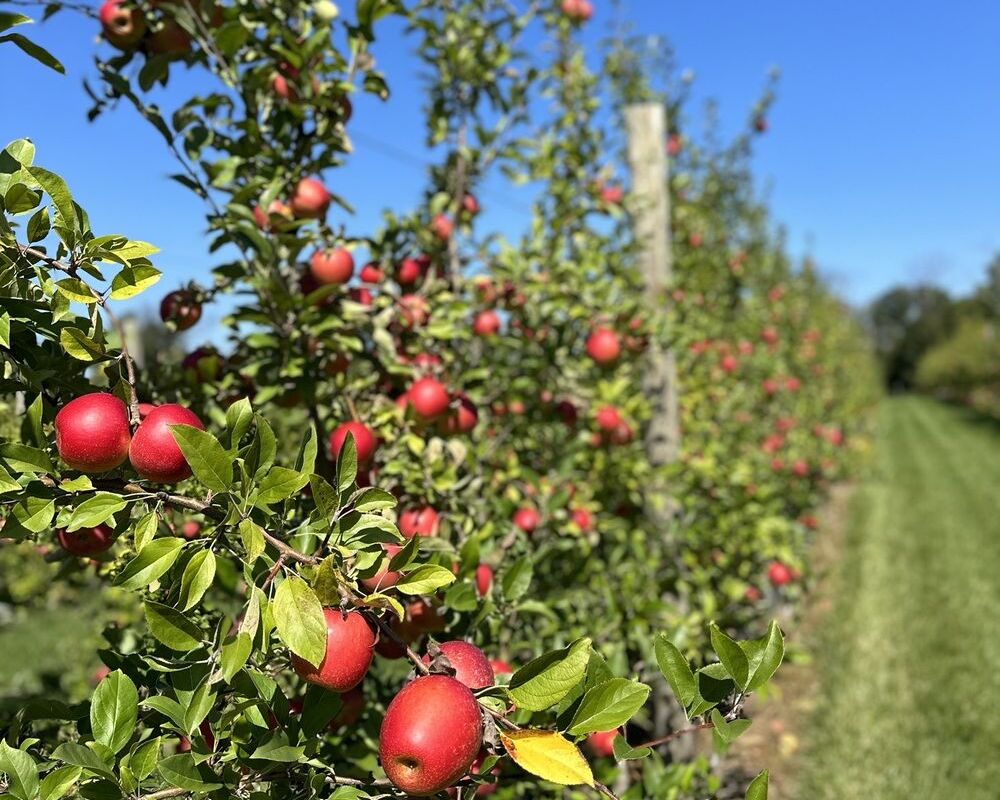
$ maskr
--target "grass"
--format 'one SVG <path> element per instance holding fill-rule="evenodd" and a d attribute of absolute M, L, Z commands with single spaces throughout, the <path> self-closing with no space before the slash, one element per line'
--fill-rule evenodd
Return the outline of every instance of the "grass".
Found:
<path fill-rule="evenodd" d="M 910 800 L 914 798 L 954 798 L 958 800 L 996 800 L 1000 795 L 1000 427 L 968 412 L 915 397 L 887 401 L 882 413 L 877 475 L 855 496 L 844 558 L 834 579 L 835 610 L 828 616 L 816 657 L 822 689 L 808 729 L 797 796 L 805 800 Z"/>

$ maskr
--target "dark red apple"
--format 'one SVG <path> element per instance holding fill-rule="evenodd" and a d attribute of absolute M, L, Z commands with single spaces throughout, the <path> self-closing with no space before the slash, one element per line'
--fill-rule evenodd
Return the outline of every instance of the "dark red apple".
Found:
<path fill-rule="evenodd" d="M 103 524 L 93 528 L 82 528 L 71 532 L 64 529 L 59 530 L 57 538 L 62 548 L 70 554 L 81 557 L 90 557 L 106 551 L 112 546 L 114 539 L 114 531 L 108 526 Z"/>
<path fill-rule="evenodd" d="M 166 295 L 161 302 L 160 309 L 161 320 L 165 323 L 173 325 L 177 331 L 184 331 L 190 329 L 200 320 L 202 313 L 201 303 L 196 300 L 190 291 L 182 290 L 177 290 Z"/>

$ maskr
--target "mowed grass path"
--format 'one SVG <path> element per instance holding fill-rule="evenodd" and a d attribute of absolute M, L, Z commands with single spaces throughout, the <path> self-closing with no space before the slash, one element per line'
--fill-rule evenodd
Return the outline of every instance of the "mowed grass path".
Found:
<path fill-rule="evenodd" d="M 996 800 L 1000 797 L 1000 427 L 959 409 L 915 397 L 888 400 L 881 413 L 876 474 L 855 496 L 844 555 L 831 586 L 833 609 L 823 624 L 816 661 L 821 686 L 817 711 L 806 727 L 797 799 L 808 800 Z"/>

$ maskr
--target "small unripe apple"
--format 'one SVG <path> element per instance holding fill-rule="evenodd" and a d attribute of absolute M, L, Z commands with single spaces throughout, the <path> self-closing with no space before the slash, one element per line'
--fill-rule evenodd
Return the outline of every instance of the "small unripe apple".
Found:
<path fill-rule="evenodd" d="M 345 248 L 340 247 L 328 250 L 320 250 L 314 253 L 310 260 L 310 270 L 312 275 L 320 285 L 337 284 L 344 284 L 352 277 L 354 269 L 354 260 L 352 254 Z"/>
<path fill-rule="evenodd" d="M 598 409 L 595 418 L 598 427 L 605 431 L 612 431 L 622 423 L 623 419 L 617 408 L 613 406 L 607 405 Z"/>
<path fill-rule="evenodd" d="M 191 328 L 200 320 L 202 313 L 201 303 L 196 300 L 190 291 L 178 290 L 168 293 L 161 302 L 160 309 L 161 320 L 166 324 L 172 324 L 177 331 L 185 331 Z"/>
<path fill-rule="evenodd" d="M 597 328 L 589 337 L 586 344 L 586 350 L 591 359 L 596 363 L 602 366 L 613 364 L 621 354 L 621 347 L 618 336 L 614 331 L 608 328 Z"/>
<path fill-rule="evenodd" d="M 479 752 L 482 742 L 482 722 L 478 703 L 470 690 L 459 681 L 444 675 L 429 675 L 418 678 L 405 686 L 389 704 L 381 727 L 379 753 L 382 766 L 392 784 L 405 793 L 416 796 L 431 796 L 448 788 L 466 774 Z"/>
<path fill-rule="evenodd" d="M 477 336 L 488 337 L 495 335 L 499 332 L 501 325 L 501 321 L 499 316 L 494 310 L 484 310 L 475 317 L 473 325 L 473 331 Z"/>
<path fill-rule="evenodd" d="M 82 528 L 71 532 L 64 529 L 59 530 L 57 538 L 62 548 L 70 554 L 81 557 L 90 557 L 106 551 L 112 546 L 114 539 L 114 531 L 108 526 L 103 524 L 93 528 Z"/>
<path fill-rule="evenodd" d="M 356 611 L 343 612 L 338 608 L 324 608 L 327 630 L 326 654 L 319 666 L 314 666 L 293 653 L 292 662 L 295 670 L 304 680 L 335 692 L 346 692 L 355 687 L 362 681 L 370 666 L 374 654 L 375 634 L 371 625 L 363 615 Z"/>
<path fill-rule="evenodd" d="M 326 216 L 333 198 L 323 183 L 314 178 L 305 178 L 300 180 L 296 186 L 290 202 L 291 209 L 296 217 L 306 219 L 320 219 Z"/>
<path fill-rule="evenodd" d="M 523 507 L 518 509 L 514 516 L 513 521 L 516 527 L 529 534 L 535 531 L 541 522 L 541 517 L 538 511 L 532 507 Z"/>
<path fill-rule="evenodd" d="M 338 457 L 349 433 L 353 435 L 356 447 L 359 466 L 366 466 L 370 463 L 377 449 L 377 440 L 373 432 L 363 423 L 356 421 L 349 421 L 338 426 L 332 433 L 330 437 L 330 448 L 333 458 Z"/>
<path fill-rule="evenodd" d="M 399 529 L 405 538 L 410 539 L 415 536 L 428 537 L 436 536 L 440 520 L 438 512 L 432 507 L 424 506 L 406 510 L 399 516 Z"/>
<path fill-rule="evenodd" d="M 489 566 L 484 564 L 479 564 L 476 569 L 475 578 L 477 590 L 480 596 L 484 596 L 488 594 L 492 586 L 494 575 L 493 569 Z"/>
<path fill-rule="evenodd" d="M 589 735 L 586 740 L 587 747 L 596 757 L 613 757 L 614 752 L 613 747 L 613 743 L 619 732 L 618 730 L 613 730 L 609 731 L 596 732 Z"/>
<path fill-rule="evenodd" d="M 55 418 L 56 446 L 60 456 L 68 466 L 86 473 L 102 473 L 118 467 L 128 455 L 131 435 L 128 411 L 123 401 L 116 396 L 108 393 L 91 393 L 74 399 L 60 409 Z"/>
<path fill-rule="evenodd" d="M 99 17 L 105 39 L 119 50 L 132 51 L 145 34 L 147 27 L 147 22 L 140 9 L 131 3 L 126 4 L 125 0 L 105 0 L 99 11 Z"/>
<path fill-rule="evenodd" d="M 187 425 L 203 431 L 205 426 L 193 411 L 176 404 L 164 404 L 151 411 L 138 427 L 129 449 L 130 462 L 140 476 L 153 482 L 170 484 L 179 482 L 191 476 L 191 469 L 179 446 L 174 439 L 170 425 Z"/>
<path fill-rule="evenodd" d="M 370 262 L 363 266 L 359 276 L 362 282 L 376 284 L 381 283 L 385 277 L 384 273 L 378 262 Z"/>
<path fill-rule="evenodd" d="M 437 419 L 448 410 L 451 400 L 450 394 L 444 385 L 432 377 L 425 377 L 419 379 L 412 384 L 408 391 L 409 401 L 417 415 L 425 421 Z"/>
<path fill-rule="evenodd" d="M 791 583 L 794 579 L 794 573 L 789 566 L 779 561 L 775 561 L 769 566 L 768 573 L 768 578 L 772 585 L 776 587 L 781 587 Z"/>
<path fill-rule="evenodd" d="M 443 214 L 439 214 L 433 218 L 431 225 L 431 231 L 440 241 L 446 243 L 451 239 L 454 231 L 454 224 L 450 218 Z"/>
<path fill-rule="evenodd" d="M 494 686 L 494 674 L 489 662 L 484 653 L 476 646 L 464 641 L 457 640 L 441 643 L 440 649 L 455 670 L 455 679 L 475 691 Z M 429 665 L 432 660 L 429 654 L 422 657 L 423 663 Z"/>

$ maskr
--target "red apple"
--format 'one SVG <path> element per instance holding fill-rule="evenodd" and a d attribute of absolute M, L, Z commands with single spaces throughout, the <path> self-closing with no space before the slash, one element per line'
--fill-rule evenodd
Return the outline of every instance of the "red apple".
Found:
<path fill-rule="evenodd" d="M 506 661 L 499 659 L 491 659 L 490 663 L 495 675 L 504 674 L 513 674 L 515 669 Z"/>
<path fill-rule="evenodd" d="M 589 735 L 586 740 L 587 747 L 596 757 L 613 757 L 613 742 L 620 732 L 617 730 L 596 732 Z"/>
<path fill-rule="evenodd" d="M 768 578 L 772 585 L 776 587 L 781 587 L 791 583 L 794 579 L 794 573 L 790 567 L 780 561 L 776 561 L 771 563 L 768 570 Z"/>
<path fill-rule="evenodd" d="M 374 653 L 375 633 L 371 625 L 363 615 L 356 611 L 345 612 L 338 608 L 325 608 L 324 612 L 327 628 L 326 653 L 318 668 L 293 653 L 292 662 L 295 670 L 304 680 L 335 692 L 346 692 L 355 687 L 362 681 L 370 666 Z"/>
<path fill-rule="evenodd" d="M 479 752 L 482 742 L 482 722 L 478 703 L 470 690 L 459 681 L 444 675 L 430 675 L 418 678 L 405 686 L 389 704 L 381 727 L 379 752 L 382 766 L 393 785 L 405 793 L 416 796 L 431 796 L 448 788 L 466 774 Z"/>
<path fill-rule="evenodd" d="M 423 278 L 425 273 L 423 264 L 420 260 L 411 258 L 405 258 L 399 264 L 396 271 L 396 279 L 399 284 L 403 286 L 409 286 L 415 284 Z"/>
<path fill-rule="evenodd" d="M 373 261 L 365 265 L 362 269 L 359 276 L 362 282 L 377 284 L 383 281 L 385 276 L 383 271 L 378 263 Z"/>
<path fill-rule="evenodd" d="M 473 324 L 473 331 L 477 336 L 488 337 L 495 335 L 499 332 L 501 325 L 501 321 L 499 316 L 494 310 L 484 310 L 475 317 Z"/>
<path fill-rule="evenodd" d="M 494 683 L 494 674 L 489 662 L 482 650 L 468 642 L 456 640 L 442 643 L 440 649 L 456 671 L 455 679 L 467 686 L 474 691 L 492 687 Z M 431 661 L 430 654 L 423 656 L 423 663 L 429 665 Z"/>
<path fill-rule="evenodd" d="M 586 343 L 586 351 L 593 361 L 602 366 L 613 364 L 619 358 L 621 347 L 617 334 L 609 328 L 597 328 L 589 337 Z"/>
<path fill-rule="evenodd" d="M 572 521 L 583 531 L 586 532 L 590 530 L 593 524 L 593 519 L 590 511 L 584 508 L 577 508 L 572 511 L 571 516 Z"/>
<path fill-rule="evenodd" d="M 427 322 L 430 312 L 430 307 L 426 299 L 420 295 L 412 294 L 408 294 L 400 297 L 399 302 L 401 312 L 400 316 L 404 327 L 411 328 L 422 326 Z"/>
<path fill-rule="evenodd" d="M 254 208 L 253 215 L 258 228 L 265 231 L 281 231 L 292 221 L 292 210 L 287 204 L 280 200 L 273 200 L 269 205 L 266 212 L 259 205 Z"/>
<path fill-rule="evenodd" d="M 201 528 L 200 524 L 194 520 L 188 520 L 181 526 L 181 533 L 184 538 L 189 540 L 198 538 Z"/>
<path fill-rule="evenodd" d="M 365 700 L 363 690 L 358 686 L 341 694 L 342 707 L 330 722 L 328 726 L 330 730 L 336 730 L 353 727 L 360 720 L 365 708 Z"/>
<path fill-rule="evenodd" d="M 362 579 L 361 582 L 362 586 L 370 592 L 380 591 L 395 585 L 401 576 L 401 573 L 388 570 L 390 560 L 402 550 L 402 546 L 390 544 L 383 545 L 386 555 L 377 573 L 373 577 Z"/>
<path fill-rule="evenodd" d="M 595 419 L 599 428 L 606 431 L 612 431 L 619 426 L 624 421 L 617 407 L 606 405 L 599 408 L 595 416 Z"/>
<path fill-rule="evenodd" d="M 409 540 L 415 536 L 428 537 L 436 536 L 440 521 L 438 513 L 431 505 L 409 509 L 401 513 L 399 520 L 399 530 Z"/>
<path fill-rule="evenodd" d="M 469 216 L 476 216 L 480 211 L 480 206 L 476 197 L 467 193 L 462 198 L 461 208 L 464 213 Z"/>
<path fill-rule="evenodd" d="M 124 51 L 133 50 L 145 34 L 147 27 L 146 19 L 135 3 L 127 3 L 123 0 L 105 0 L 99 11 L 99 17 L 105 39 L 115 47 Z"/>
<path fill-rule="evenodd" d="M 477 590 L 480 596 L 484 596 L 488 594 L 492 586 L 494 575 L 493 569 L 489 566 L 484 564 L 477 565 L 475 576 Z"/>
<path fill-rule="evenodd" d="M 310 270 L 312 275 L 320 285 L 338 284 L 344 284 L 352 277 L 354 269 L 354 258 L 346 248 L 340 247 L 332 249 L 315 251 L 310 260 Z"/>
<path fill-rule="evenodd" d="M 478 411 L 474 403 L 464 394 L 456 394 L 457 405 L 442 421 L 443 432 L 448 434 L 467 433 L 475 429 L 478 422 Z"/>
<path fill-rule="evenodd" d="M 450 394 L 443 384 L 431 377 L 423 377 L 414 382 L 408 390 L 409 400 L 416 414 L 426 421 L 437 419 L 448 410 L 451 399 Z"/>
<path fill-rule="evenodd" d="M 516 527 L 529 534 L 533 533 L 541 523 L 541 517 L 539 513 L 535 508 L 529 507 L 522 507 L 516 511 L 513 520 Z"/>
<path fill-rule="evenodd" d="M 163 55 L 169 58 L 181 58 L 191 52 L 191 39 L 187 32 L 174 20 L 166 20 L 160 28 L 149 37 L 146 47 L 149 53 L 156 55 Z"/>
<path fill-rule="evenodd" d="M 202 306 L 194 297 L 191 292 L 184 290 L 179 290 L 168 293 L 163 299 L 160 306 L 160 313 L 161 319 L 164 323 L 173 325 L 177 331 L 184 331 L 190 329 L 200 320 L 202 313 Z"/>
<path fill-rule="evenodd" d="M 176 404 L 166 404 L 157 407 L 141 422 L 132 440 L 129 450 L 130 463 L 142 477 L 157 483 L 176 483 L 187 478 L 192 474 L 190 466 L 173 437 L 170 425 L 187 425 L 203 431 L 205 426 L 193 411 Z"/>
<path fill-rule="evenodd" d="M 356 421 L 349 421 L 338 426 L 332 433 L 330 437 L 330 448 L 333 458 L 338 458 L 348 434 L 352 434 L 355 442 L 359 466 L 365 466 L 370 463 L 376 451 L 378 443 L 374 433 L 363 423 Z"/>
<path fill-rule="evenodd" d="M 454 224 L 450 218 L 443 214 L 439 214 L 433 218 L 431 225 L 431 231 L 440 241 L 446 243 L 451 239 L 454 229 Z"/>
<path fill-rule="evenodd" d="M 74 399 L 60 409 L 55 418 L 56 446 L 60 456 L 68 466 L 86 473 L 102 473 L 118 467 L 128 455 L 131 435 L 128 411 L 123 400 L 109 393 L 91 393 Z"/>
<path fill-rule="evenodd" d="M 291 208 L 296 217 L 304 219 L 320 219 L 325 217 L 332 201 L 332 196 L 321 181 L 313 178 L 303 178 L 296 186 L 290 202 Z"/>
<path fill-rule="evenodd" d="M 64 529 L 59 530 L 57 538 L 62 548 L 70 554 L 81 557 L 90 557 L 106 551 L 112 546 L 114 539 L 114 531 L 108 526 L 103 524 L 93 528 L 82 528 L 71 532 Z"/>

